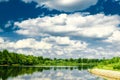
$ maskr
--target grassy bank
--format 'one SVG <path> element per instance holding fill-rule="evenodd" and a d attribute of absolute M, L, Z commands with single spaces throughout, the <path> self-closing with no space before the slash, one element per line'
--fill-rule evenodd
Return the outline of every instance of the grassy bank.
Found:
<path fill-rule="evenodd" d="M 16 66 L 20 67 L 18 66 L 23 67 L 25 66 L 30 67 L 28 66 L 33 67 L 53 67 L 51 66 L 56 67 L 72 67 L 77 66 L 90 67 L 90 68 L 96 66 L 98 64 L 92 63 L 87 64 L 89 63 L 74 63 L 68 62 L 69 63 L 65 62 L 65 63 L 61 63 L 51 64 L 43 64 L 29 65 L 24 65 L 16 64 L 6 65 L 8 64 L 4 65 L 0 65 L 1 66 L 14 66 L 18 67 Z"/>
<path fill-rule="evenodd" d="M 111 59 L 106 59 L 102 60 L 99 64 L 96 64 L 98 65 L 94 67 L 96 68 L 109 70 L 113 70 L 120 71 L 120 57 L 115 57 Z"/>

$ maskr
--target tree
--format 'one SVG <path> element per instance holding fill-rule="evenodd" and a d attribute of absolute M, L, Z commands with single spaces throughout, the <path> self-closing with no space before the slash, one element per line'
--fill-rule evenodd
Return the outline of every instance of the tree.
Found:
<path fill-rule="evenodd" d="M 76 61 L 79 63 L 83 62 L 82 61 L 82 59 L 80 58 Z"/>

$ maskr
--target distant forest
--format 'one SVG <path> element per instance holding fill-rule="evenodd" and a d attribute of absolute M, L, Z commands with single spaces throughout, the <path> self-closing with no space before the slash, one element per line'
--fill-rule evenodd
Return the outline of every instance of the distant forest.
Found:
<path fill-rule="evenodd" d="M 38 56 L 29 55 L 19 54 L 14 52 L 10 52 L 7 50 L 2 50 L 4 51 L 0 51 L 0 65 L 2 65 L 6 66 L 4 65 L 9 66 L 9 65 L 16 66 L 27 65 L 31 65 L 46 66 L 73 66 L 88 65 L 94 65 L 102 61 L 103 60 L 98 59 L 94 59 L 82 58 L 75 59 L 71 58 L 67 59 L 61 59 L 55 58 L 53 59 L 49 58 L 45 58 L 41 56 L 36 57 Z"/>
<path fill-rule="evenodd" d="M 29 55 L 19 54 L 14 52 L 10 52 L 7 50 L 3 50 L 1 51 L 0 52 L 0 66 L 88 66 L 100 68 L 105 69 L 120 70 L 120 57 L 114 57 L 111 59 L 104 59 L 106 58 L 100 59 L 96 59 L 80 58 L 76 59 L 72 58 L 66 59 L 55 58 L 53 59 L 49 58 L 45 58 L 41 56 L 37 56 Z"/>

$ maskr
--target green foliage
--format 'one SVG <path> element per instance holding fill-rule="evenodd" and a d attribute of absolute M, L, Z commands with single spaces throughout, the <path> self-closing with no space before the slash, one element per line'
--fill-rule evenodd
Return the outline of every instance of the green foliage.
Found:
<path fill-rule="evenodd" d="M 2 50 L 4 51 L 0 51 L 0 65 L 13 65 L 11 66 L 15 65 L 13 66 L 17 65 L 15 66 L 24 65 L 32 65 L 47 66 L 78 66 L 82 64 L 83 65 L 87 65 L 85 64 L 89 65 L 87 64 L 91 65 L 95 64 L 100 61 L 97 59 L 89 59 L 85 58 L 73 59 L 74 58 L 66 59 L 58 59 L 56 58 L 52 59 L 48 58 L 44 58 L 41 56 L 36 57 L 36 56 L 31 55 L 17 54 L 19 53 L 10 52 L 6 50 Z"/>
<path fill-rule="evenodd" d="M 116 70 L 120 70 L 120 57 L 114 57 L 111 59 L 104 59 L 95 67 L 99 68 L 106 69 Z"/>

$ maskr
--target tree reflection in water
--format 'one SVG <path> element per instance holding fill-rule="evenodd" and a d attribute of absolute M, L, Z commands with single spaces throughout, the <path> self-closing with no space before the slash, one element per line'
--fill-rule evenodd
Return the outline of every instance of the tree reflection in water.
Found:
<path fill-rule="evenodd" d="M 81 70 L 90 68 L 91 66 L 86 65 L 88 66 L 84 66 L 72 67 L 20 67 L 6 66 L 0 66 L 0 79 L 5 80 L 6 80 L 10 77 L 16 77 L 20 75 L 29 74 L 33 74 L 35 72 L 43 72 L 45 70 L 52 70 L 50 69 L 57 70 L 57 69 L 61 70 L 66 69 L 64 70 L 68 69 L 71 70 L 76 69 Z"/>

